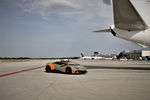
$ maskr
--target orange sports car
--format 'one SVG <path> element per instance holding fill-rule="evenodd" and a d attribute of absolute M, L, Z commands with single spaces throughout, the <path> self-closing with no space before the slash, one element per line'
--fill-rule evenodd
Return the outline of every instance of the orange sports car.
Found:
<path fill-rule="evenodd" d="M 51 63 L 47 63 L 45 68 L 46 72 L 50 72 L 54 70 L 55 70 L 67 73 L 68 74 L 69 74 L 83 73 L 83 74 L 87 73 L 87 69 L 83 66 L 77 63 L 71 61 L 67 61 L 63 60 L 61 61 L 59 61 Z"/>

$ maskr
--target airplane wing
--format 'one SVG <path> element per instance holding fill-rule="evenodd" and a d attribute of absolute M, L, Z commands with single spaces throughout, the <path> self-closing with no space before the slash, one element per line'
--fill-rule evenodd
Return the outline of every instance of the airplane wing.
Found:
<path fill-rule="evenodd" d="M 114 17 L 114 21 L 115 27 L 120 29 L 127 30 L 135 31 L 140 30 L 144 30 L 148 28 L 147 24 L 145 22 L 142 17 L 139 13 L 135 7 L 135 2 L 133 3 L 134 0 L 113 0 L 113 7 Z M 140 0 L 141 1 L 146 1 L 144 0 Z M 143 7 L 143 5 L 139 6 L 142 7 Z M 136 0 L 136 1 L 140 1 L 138 0 Z"/>

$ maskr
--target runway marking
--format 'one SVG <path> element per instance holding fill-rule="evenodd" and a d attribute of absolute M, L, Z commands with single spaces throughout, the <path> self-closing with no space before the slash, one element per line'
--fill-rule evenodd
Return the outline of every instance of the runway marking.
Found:
<path fill-rule="evenodd" d="M 39 67 L 32 68 L 30 69 L 22 70 L 14 72 L 1 75 L 0 76 L 1 77 L 7 76 L 20 73 L 23 72 L 24 72 L 37 69 L 45 67 L 46 66 L 41 66 Z"/>

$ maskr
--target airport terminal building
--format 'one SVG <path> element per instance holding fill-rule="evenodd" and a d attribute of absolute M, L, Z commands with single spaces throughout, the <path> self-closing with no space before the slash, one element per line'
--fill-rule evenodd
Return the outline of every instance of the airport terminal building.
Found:
<path fill-rule="evenodd" d="M 123 56 L 128 58 L 129 59 L 135 59 L 136 60 L 140 58 L 141 56 L 143 60 L 144 59 L 148 56 L 150 56 L 150 50 L 134 50 L 132 51 L 125 51 L 121 52 Z"/>

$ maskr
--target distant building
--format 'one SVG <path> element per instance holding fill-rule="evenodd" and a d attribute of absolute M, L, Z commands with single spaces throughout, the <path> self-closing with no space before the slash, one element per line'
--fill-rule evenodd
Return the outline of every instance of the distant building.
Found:
<path fill-rule="evenodd" d="M 86 59 L 91 60 L 112 60 L 113 58 L 113 60 L 117 58 L 118 55 L 116 54 L 99 54 L 99 52 L 94 52 L 94 55 L 90 56 L 84 56 L 81 52 L 81 57 L 80 58 L 84 60 L 88 60 Z"/>
<path fill-rule="evenodd" d="M 135 50 L 131 51 L 125 51 L 121 52 L 123 57 L 126 57 L 128 59 L 135 59 L 136 60 L 140 58 L 141 56 L 144 60 L 147 56 L 150 56 L 150 50 Z"/>
<path fill-rule="evenodd" d="M 94 57 L 98 57 L 99 56 L 99 52 L 94 52 Z"/>

